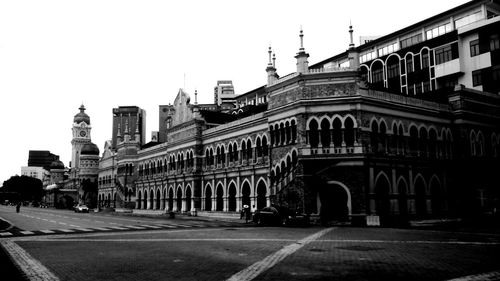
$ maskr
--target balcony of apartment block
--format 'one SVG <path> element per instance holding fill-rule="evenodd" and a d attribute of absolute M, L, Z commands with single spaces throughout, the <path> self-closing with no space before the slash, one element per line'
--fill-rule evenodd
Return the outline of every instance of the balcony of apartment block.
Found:
<path fill-rule="evenodd" d="M 435 78 L 439 78 L 448 76 L 453 75 L 458 75 L 463 73 L 459 58 L 458 58 L 436 65 L 434 69 L 435 77 Z"/>

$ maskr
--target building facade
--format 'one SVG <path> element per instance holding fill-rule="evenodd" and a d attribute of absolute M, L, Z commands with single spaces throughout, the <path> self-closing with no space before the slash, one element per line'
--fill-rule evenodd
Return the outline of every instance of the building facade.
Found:
<path fill-rule="evenodd" d="M 129 172 L 136 210 L 219 212 L 238 212 L 245 203 L 260 208 L 272 204 L 286 205 L 320 217 L 324 222 L 352 220 L 370 215 L 379 216 L 383 224 L 403 222 L 411 218 L 478 215 L 491 213 L 499 207 L 500 135 L 499 54 L 500 6 L 498 1 L 472 1 L 387 35 L 374 39 L 356 47 L 353 42 L 353 31 L 350 27 L 351 40 L 347 51 L 310 66 L 302 32 L 296 59 L 297 71 L 280 77 L 270 47 L 266 84 L 234 98 L 233 109 L 224 111 L 219 105 L 199 105 L 181 88 L 173 105 L 160 106 L 159 142 L 138 147 L 125 170 Z M 217 90 L 213 100 L 219 101 L 221 91 Z"/>

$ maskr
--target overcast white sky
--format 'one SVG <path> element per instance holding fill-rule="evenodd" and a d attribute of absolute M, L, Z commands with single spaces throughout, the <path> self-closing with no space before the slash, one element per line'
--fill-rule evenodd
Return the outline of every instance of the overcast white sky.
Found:
<path fill-rule="evenodd" d="M 147 140 L 150 141 L 150 132 L 158 129 L 158 105 L 172 103 L 179 89 L 184 87 L 194 99 L 194 89 L 198 90 L 198 103 L 213 103 L 213 88 L 218 80 L 232 80 L 237 96 L 266 83 L 267 50 L 270 44 L 276 53 L 277 72 L 282 76 L 295 71 L 295 55 L 299 47 L 299 30 L 302 25 L 304 32 L 304 47 L 310 55 L 308 63 L 313 64 L 346 50 L 349 42 L 348 25 L 352 21 L 356 46 L 360 36 L 387 34 L 466 2 L 462 0 L 432 1 L 361 0 L 343 1 L 268 1 L 264 0 L 242 1 L 129 1 L 125 0 L 49 1 L 0 0 L 0 142 L 2 150 L 0 158 L 0 185 L 11 176 L 21 173 L 21 166 L 27 166 L 28 150 L 48 150 L 58 155 L 67 166 L 71 157 L 72 120 L 80 105 L 84 104 L 91 119 L 93 142 L 103 151 L 104 141 L 111 138 L 112 108 L 127 105 L 139 106 L 147 111 Z"/>

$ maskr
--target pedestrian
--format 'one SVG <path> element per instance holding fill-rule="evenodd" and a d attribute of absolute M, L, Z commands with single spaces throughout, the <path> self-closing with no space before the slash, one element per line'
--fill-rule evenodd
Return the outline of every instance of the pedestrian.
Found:
<path fill-rule="evenodd" d="M 252 217 L 253 219 L 253 215 L 255 214 L 256 209 L 255 205 L 252 205 L 251 212 Z"/>
<path fill-rule="evenodd" d="M 245 218 L 247 224 L 250 219 L 251 221 L 251 211 L 249 206 L 247 205 L 244 206 L 245 214 Z"/>
<path fill-rule="evenodd" d="M 16 206 L 16 213 L 19 213 L 20 212 L 21 202 L 18 202 Z"/>

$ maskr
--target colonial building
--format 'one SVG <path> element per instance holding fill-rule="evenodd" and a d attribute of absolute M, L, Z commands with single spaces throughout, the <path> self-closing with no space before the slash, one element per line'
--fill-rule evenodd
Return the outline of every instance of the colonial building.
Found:
<path fill-rule="evenodd" d="M 373 215 L 379 216 L 383 224 L 415 218 L 487 214 L 499 207 L 500 135 L 500 88 L 499 1 L 472 1 L 356 47 L 353 42 L 353 28 L 349 28 L 351 39 L 347 50 L 313 65 L 309 65 L 302 29 L 299 35 L 299 47 L 296 57 L 297 71 L 280 77 L 270 47 L 267 68 L 267 83 L 245 94 L 223 100 L 224 90 L 216 87 L 213 105 L 199 105 L 181 88 L 173 105 L 160 106 L 159 142 L 138 147 L 123 169 L 133 181 L 126 184 L 133 192 L 136 210 L 219 212 L 238 212 L 244 204 L 255 205 L 258 209 L 270 204 L 286 205 L 321 217 L 324 221 L 353 219 Z M 107 183 L 116 189 L 124 183 Z M 227 108 L 227 100 L 233 103 L 232 110 Z"/>

